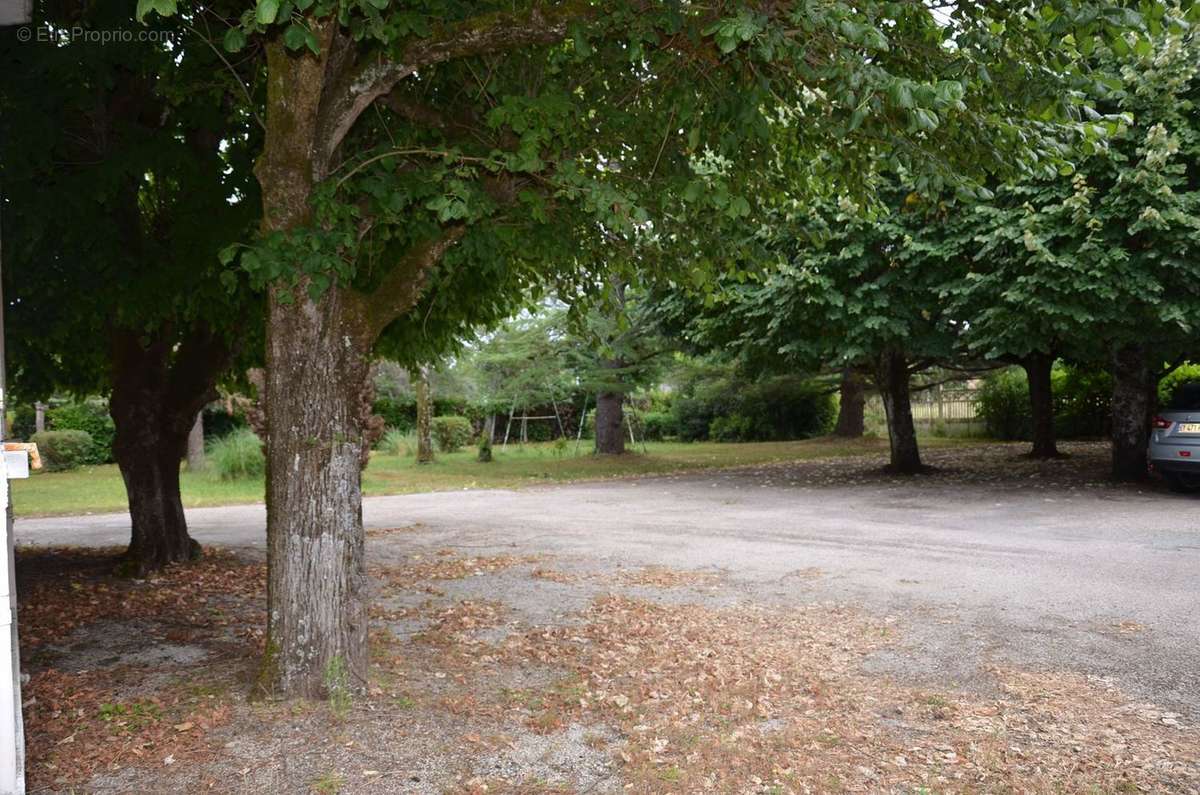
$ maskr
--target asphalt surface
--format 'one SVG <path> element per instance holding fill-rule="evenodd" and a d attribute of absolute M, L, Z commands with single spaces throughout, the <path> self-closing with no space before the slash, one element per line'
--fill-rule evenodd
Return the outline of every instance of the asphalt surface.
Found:
<path fill-rule="evenodd" d="M 895 618 L 903 639 L 900 646 L 868 661 L 877 670 L 909 679 L 987 689 L 989 665 L 1014 665 L 1111 677 L 1132 696 L 1200 720 L 1200 498 L 1099 487 L 1056 490 L 1033 485 L 1002 489 L 938 478 L 831 485 L 796 484 L 772 470 L 748 470 L 637 480 L 538 487 L 515 491 L 468 491 L 368 498 L 363 507 L 368 528 L 419 526 L 416 533 L 388 536 L 434 547 L 457 547 L 481 555 L 493 550 L 544 553 L 606 566 L 658 564 L 678 568 L 722 571 L 734 597 L 785 604 L 835 600 Z M 110 515 L 17 520 L 17 544 L 124 545 L 128 539 L 128 516 Z M 265 513 L 261 505 L 188 510 L 191 533 L 203 543 L 263 548 Z"/>

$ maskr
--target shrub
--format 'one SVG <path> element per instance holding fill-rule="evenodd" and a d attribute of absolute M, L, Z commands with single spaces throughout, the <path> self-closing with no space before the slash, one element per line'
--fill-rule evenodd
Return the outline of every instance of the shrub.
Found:
<path fill-rule="evenodd" d="M 1052 373 L 1052 387 L 1054 391 L 1056 434 L 1062 439 L 1107 437 L 1111 431 L 1111 398 L 1113 383 L 1111 375 L 1107 370 L 1058 365 Z"/>
<path fill-rule="evenodd" d="M 1052 373 L 1056 435 L 1062 439 L 1100 437 L 1107 435 L 1110 425 L 1112 380 L 1108 372 L 1071 366 L 1056 365 Z M 992 373 L 980 388 L 978 412 L 984 421 L 987 432 L 992 438 L 1009 441 L 1031 439 L 1032 421 L 1026 374 L 1022 369 L 1014 367 Z"/>
<path fill-rule="evenodd" d="M 88 463 L 94 444 L 93 438 L 86 431 L 70 429 L 68 430 L 51 430 L 33 434 L 31 440 L 38 445 L 39 452 L 48 470 L 53 471 L 71 470 Z"/>
<path fill-rule="evenodd" d="M 387 455 L 402 457 L 415 454 L 417 446 L 415 431 L 405 431 L 395 428 L 390 428 L 385 433 L 376 448 Z"/>
<path fill-rule="evenodd" d="M 403 432 L 409 431 L 415 427 L 416 415 L 416 403 L 413 397 L 385 397 L 374 400 L 372 411 L 383 419 L 385 426 Z"/>
<path fill-rule="evenodd" d="M 674 414 L 657 411 L 651 411 L 639 416 L 639 424 L 645 440 L 652 441 L 661 441 L 668 438 L 675 438 L 678 434 L 678 428 Z"/>
<path fill-rule="evenodd" d="M 713 419 L 710 424 L 708 432 L 709 439 L 720 442 L 737 442 L 746 441 L 754 437 L 753 422 L 750 418 L 737 414 L 726 416 L 720 416 Z"/>
<path fill-rule="evenodd" d="M 1161 380 L 1158 387 L 1158 399 L 1161 407 L 1168 407 L 1174 402 L 1177 392 L 1185 385 L 1191 383 L 1200 383 L 1200 364 L 1187 363 L 1177 368 Z"/>
<path fill-rule="evenodd" d="M 977 413 L 983 419 L 987 433 L 991 438 L 1004 441 L 1027 440 L 1032 436 L 1032 421 L 1027 379 L 1024 371 L 1018 368 L 1007 368 L 989 375 L 984 381 L 977 396 L 978 404 Z"/>
<path fill-rule="evenodd" d="M 439 416 L 432 419 L 432 434 L 439 450 L 445 453 L 457 452 L 471 442 L 472 435 L 472 427 L 470 422 L 467 418 L 459 416 Z"/>
<path fill-rule="evenodd" d="M 207 456 L 211 464 L 222 480 L 231 480 L 261 477 L 265 470 L 265 461 L 260 438 L 250 428 L 241 428 L 210 442 L 207 451 Z"/>
<path fill-rule="evenodd" d="M 49 408 L 46 416 L 48 429 L 57 431 L 70 430 L 84 431 L 90 435 L 93 443 L 82 463 L 92 465 L 109 463 L 113 461 L 112 445 L 115 434 L 115 427 L 105 404 L 98 400 L 72 402 Z"/>
<path fill-rule="evenodd" d="M 696 441 L 711 438 L 729 441 L 765 441 L 801 439 L 828 433 L 836 414 L 833 396 L 802 378 L 795 376 L 781 376 L 749 381 L 731 375 L 724 374 L 689 384 L 689 393 L 674 399 L 672 414 L 678 437 L 683 441 Z"/>

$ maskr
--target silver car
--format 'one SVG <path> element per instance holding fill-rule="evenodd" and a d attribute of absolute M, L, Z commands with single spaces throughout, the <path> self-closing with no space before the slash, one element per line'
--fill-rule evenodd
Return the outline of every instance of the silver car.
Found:
<path fill-rule="evenodd" d="M 1172 489 L 1178 491 L 1200 490 L 1200 383 L 1189 383 L 1177 390 L 1175 397 L 1167 408 L 1154 417 L 1149 452 L 1151 468 L 1160 474 Z"/>

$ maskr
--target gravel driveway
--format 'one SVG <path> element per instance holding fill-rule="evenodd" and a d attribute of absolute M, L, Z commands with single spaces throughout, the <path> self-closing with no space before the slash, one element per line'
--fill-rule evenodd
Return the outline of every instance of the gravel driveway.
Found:
<path fill-rule="evenodd" d="M 382 555 L 388 543 L 457 548 L 480 554 L 509 551 L 551 555 L 599 568 L 652 565 L 723 572 L 733 598 L 783 604 L 819 601 L 847 602 L 896 619 L 905 631 L 905 645 L 871 659 L 870 666 L 906 678 L 986 690 L 986 667 L 1009 663 L 1037 669 L 1073 671 L 1110 677 L 1132 695 L 1200 720 L 1200 500 L 1147 489 L 1116 489 L 1099 482 L 1094 451 L 1084 451 L 1071 463 L 1031 464 L 1015 459 L 1016 447 L 992 447 L 985 466 L 958 469 L 957 452 L 930 455 L 942 473 L 913 479 L 894 479 L 875 471 L 876 462 L 820 462 L 633 480 L 538 487 L 515 491 L 468 491 L 371 498 L 363 506 L 368 528 L 418 526 L 416 532 L 374 538 L 370 543 Z M 17 520 L 17 544 L 119 545 L 128 542 L 128 518 L 122 515 Z M 263 547 L 264 511 L 260 505 L 189 510 L 192 534 L 203 543 Z"/>

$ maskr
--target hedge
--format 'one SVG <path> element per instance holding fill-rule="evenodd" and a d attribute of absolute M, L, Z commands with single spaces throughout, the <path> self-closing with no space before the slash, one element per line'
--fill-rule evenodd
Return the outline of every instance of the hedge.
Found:
<path fill-rule="evenodd" d="M 74 469 L 88 463 L 94 447 L 94 440 L 86 431 L 69 429 L 67 430 L 50 430 L 32 434 L 31 441 L 35 443 L 47 469 L 51 471 L 62 471 Z"/>
<path fill-rule="evenodd" d="M 97 400 L 76 401 L 49 408 L 46 414 L 47 429 L 57 431 L 76 430 L 85 432 L 90 435 L 92 445 L 85 455 L 85 460 L 80 463 L 91 465 L 110 463 L 114 460 L 112 446 L 115 435 L 115 426 L 105 404 Z"/>
<path fill-rule="evenodd" d="M 1111 427 L 1111 402 L 1112 380 L 1107 372 L 1057 364 L 1052 372 L 1056 436 L 1063 439 L 1082 438 L 1097 438 L 1107 436 Z M 999 371 L 986 378 L 979 392 L 978 414 L 984 421 L 988 435 L 995 439 L 1008 441 L 1029 440 L 1032 435 L 1032 421 L 1027 379 L 1023 369 L 1013 367 Z"/>
<path fill-rule="evenodd" d="M 1184 386 L 1191 383 L 1200 384 L 1200 364 L 1186 363 L 1175 369 L 1160 381 L 1158 388 L 1158 395 L 1160 407 L 1165 408 L 1172 404 L 1178 391 Z"/>
<path fill-rule="evenodd" d="M 674 430 L 682 441 L 712 440 L 721 441 L 779 441 L 808 438 L 828 432 L 835 417 L 834 397 L 821 388 L 798 376 L 777 376 L 750 382 L 731 376 L 724 376 L 694 384 L 690 395 L 676 397 L 672 410 Z"/>

